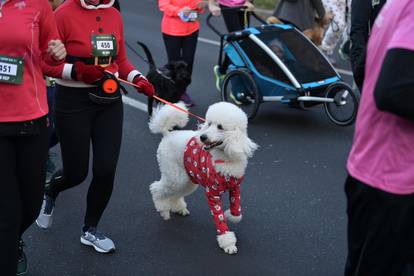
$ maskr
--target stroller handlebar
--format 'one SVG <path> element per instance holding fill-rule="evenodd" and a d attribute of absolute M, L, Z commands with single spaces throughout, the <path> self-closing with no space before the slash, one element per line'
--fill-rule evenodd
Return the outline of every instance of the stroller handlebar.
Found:
<path fill-rule="evenodd" d="M 213 16 L 211 12 L 210 11 L 206 19 L 207 26 L 215 33 L 222 38 L 225 34 L 222 33 L 212 24 L 211 19 Z M 247 11 L 247 7 L 245 6 L 240 6 L 238 7 L 229 7 L 221 8 L 222 11 L 225 10 L 244 11 Z M 267 24 L 265 20 L 264 20 L 260 17 L 253 11 L 248 11 L 249 13 L 250 14 L 260 22 L 263 24 Z M 248 22 L 245 24 L 248 25 Z M 246 26 L 244 27 L 249 27 L 247 26 Z"/>

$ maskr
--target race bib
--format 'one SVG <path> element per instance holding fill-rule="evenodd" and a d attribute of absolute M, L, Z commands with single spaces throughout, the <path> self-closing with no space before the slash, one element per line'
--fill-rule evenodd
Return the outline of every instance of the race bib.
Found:
<path fill-rule="evenodd" d="M 93 56 L 98 57 L 115 57 L 116 55 L 117 50 L 116 45 L 116 39 L 114 35 L 92 35 L 91 40 L 93 50 L 92 51 Z"/>
<path fill-rule="evenodd" d="M 179 12 L 179 14 L 178 15 L 183 22 L 193 22 L 198 20 L 198 12 L 194 10 L 191 10 L 188 15 L 185 15 L 183 11 Z"/>
<path fill-rule="evenodd" d="M 189 21 L 193 21 L 191 22 L 198 20 L 198 12 L 196 11 L 190 11 L 188 18 L 189 18 Z"/>
<path fill-rule="evenodd" d="M 17 85 L 22 83 L 23 79 L 24 59 L 22 58 L 18 58 L 0 55 L 0 82 L 8 83 L 11 84 L 15 84 Z"/>

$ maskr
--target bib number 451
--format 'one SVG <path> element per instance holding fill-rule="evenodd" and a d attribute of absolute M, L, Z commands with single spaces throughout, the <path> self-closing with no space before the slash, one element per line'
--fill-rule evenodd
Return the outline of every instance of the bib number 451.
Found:
<path fill-rule="evenodd" d="M 8 64 L 0 63 L 0 73 L 6 74 L 9 75 L 15 76 L 17 72 L 17 67 L 16 65 L 12 65 Z"/>

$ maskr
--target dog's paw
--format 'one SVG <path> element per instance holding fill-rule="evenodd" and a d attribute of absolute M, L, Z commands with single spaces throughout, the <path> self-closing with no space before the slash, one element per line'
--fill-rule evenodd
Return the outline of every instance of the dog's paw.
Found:
<path fill-rule="evenodd" d="M 238 252 L 236 245 L 237 240 L 235 235 L 234 232 L 229 231 L 224 234 L 219 235 L 217 236 L 217 240 L 219 247 L 223 249 L 227 254 L 234 254 Z"/>
<path fill-rule="evenodd" d="M 242 220 L 242 216 L 241 214 L 238 216 L 234 216 L 232 215 L 230 210 L 228 208 L 224 213 L 226 219 L 232 223 L 236 224 L 240 222 Z"/>
<path fill-rule="evenodd" d="M 161 217 L 165 220 L 169 220 L 171 218 L 170 213 L 169 211 L 161 211 L 160 213 Z"/>
<path fill-rule="evenodd" d="M 238 251 L 237 247 L 234 245 L 230 245 L 232 246 L 229 246 L 222 249 L 226 252 L 224 253 L 231 254 L 236 254 Z"/>
<path fill-rule="evenodd" d="M 174 211 L 175 214 L 182 216 L 188 216 L 190 213 L 190 211 L 186 208 L 183 209 Z"/>

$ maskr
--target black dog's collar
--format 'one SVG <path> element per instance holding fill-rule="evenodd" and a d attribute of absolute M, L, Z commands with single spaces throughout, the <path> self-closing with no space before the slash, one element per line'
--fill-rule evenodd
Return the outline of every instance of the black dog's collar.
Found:
<path fill-rule="evenodd" d="M 164 74 L 161 70 L 157 68 L 157 69 L 154 70 L 160 75 L 160 76 L 169 81 L 173 83 L 174 85 L 175 83 L 175 81 L 170 77 Z"/>

